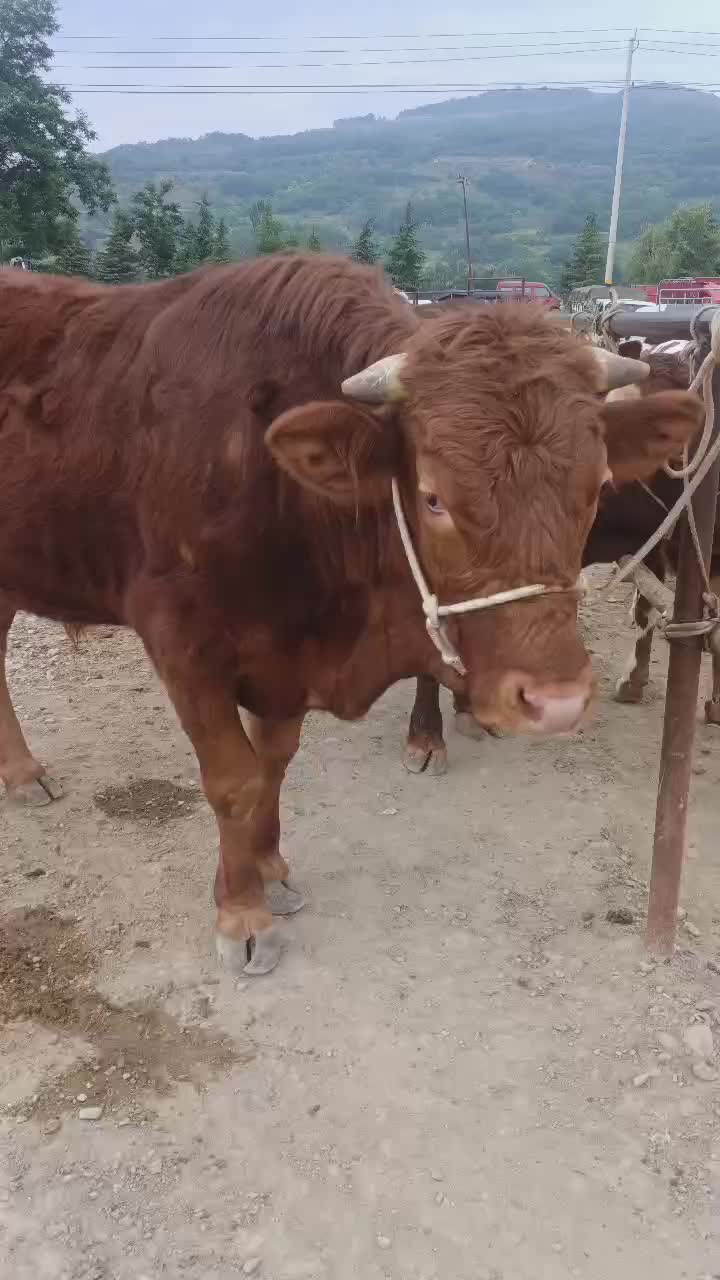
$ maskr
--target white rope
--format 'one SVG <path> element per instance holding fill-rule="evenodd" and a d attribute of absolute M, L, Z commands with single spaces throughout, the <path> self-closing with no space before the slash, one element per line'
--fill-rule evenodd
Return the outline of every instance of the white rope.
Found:
<path fill-rule="evenodd" d="M 414 580 L 420 595 L 428 633 L 445 663 L 462 675 L 468 673 L 457 650 L 450 639 L 443 621 L 444 618 L 488 609 L 521 600 L 559 593 L 571 593 L 582 594 L 585 589 L 583 575 L 573 587 L 568 587 L 537 584 L 514 588 L 481 597 L 446 605 L 439 604 L 437 597 L 429 588 L 414 547 L 410 530 L 405 515 L 397 481 L 394 476 L 391 483 L 394 512 L 403 547 Z"/>

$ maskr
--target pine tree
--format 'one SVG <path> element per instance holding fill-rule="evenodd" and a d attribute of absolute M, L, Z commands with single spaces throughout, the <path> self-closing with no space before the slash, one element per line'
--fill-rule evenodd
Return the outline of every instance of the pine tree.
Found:
<path fill-rule="evenodd" d="M 322 252 L 323 247 L 314 227 L 311 232 L 308 238 L 307 245 L 308 250 L 312 252 Z"/>
<path fill-rule="evenodd" d="M 374 237 L 375 218 L 368 218 L 363 225 L 357 239 L 354 244 L 351 255 L 354 260 L 371 265 L 379 261 L 380 253 Z"/>
<path fill-rule="evenodd" d="M 422 271 L 425 260 L 425 254 L 418 242 L 418 226 L 413 218 L 411 206 L 408 202 L 404 219 L 391 248 L 388 259 L 387 268 L 394 284 L 398 287 L 416 289 L 420 287 Z"/>
<path fill-rule="evenodd" d="M 215 229 L 212 250 L 212 260 L 216 263 L 228 263 L 231 259 L 231 255 L 226 223 L 224 219 L 220 218 Z"/>
<path fill-rule="evenodd" d="M 199 264 L 209 261 L 213 254 L 214 224 L 214 217 L 206 193 L 204 193 L 198 204 L 199 209 L 197 223 L 195 229 L 195 262 Z"/>
<path fill-rule="evenodd" d="M 178 250 L 178 238 L 183 222 L 177 202 L 165 200 L 175 184 L 170 180 L 164 180 L 158 186 L 151 181 L 132 197 L 134 230 L 140 245 L 140 260 L 146 276 L 151 279 L 163 278 L 173 274 Z"/>
<path fill-rule="evenodd" d="M 571 288 L 584 286 L 601 284 L 604 278 L 605 251 L 603 238 L 598 227 L 596 214 L 591 212 L 587 216 L 582 230 L 576 239 L 572 259 L 562 281 Z"/>
<path fill-rule="evenodd" d="M 92 263 L 90 251 L 79 237 L 75 223 L 71 222 L 66 225 L 65 240 L 56 258 L 56 269 L 59 274 L 85 277 L 88 278 L 92 276 Z"/>
<path fill-rule="evenodd" d="M 257 202 L 263 205 L 259 212 L 255 228 L 257 253 L 262 254 L 269 254 L 280 251 L 287 246 L 287 240 L 283 232 L 283 227 L 279 220 L 274 217 L 271 205 L 265 202 Z"/>
<path fill-rule="evenodd" d="M 137 281 L 139 274 L 139 264 L 138 255 L 132 243 L 134 232 L 132 218 L 126 210 L 116 210 L 110 235 L 96 261 L 96 275 L 99 280 L 113 284 L 127 284 Z"/>
<path fill-rule="evenodd" d="M 183 223 L 178 233 L 174 269 L 179 274 L 191 271 L 197 265 L 196 228 L 192 220 L 188 217 Z"/>

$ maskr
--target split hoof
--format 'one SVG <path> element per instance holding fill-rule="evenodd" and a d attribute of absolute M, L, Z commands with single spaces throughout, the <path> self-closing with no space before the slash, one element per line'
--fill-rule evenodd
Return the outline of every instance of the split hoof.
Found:
<path fill-rule="evenodd" d="M 455 713 L 455 728 L 460 735 L 476 741 L 482 741 L 488 736 L 496 738 L 502 737 L 502 731 L 494 728 L 487 728 L 481 725 L 470 712 L 461 711 Z"/>
<path fill-rule="evenodd" d="M 636 684 L 626 679 L 622 678 L 617 683 L 615 689 L 614 700 L 619 703 L 637 705 L 643 702 L 645 686 Z"/>
<path fill-rule="evenodd" d="M 60 783 L 44 772 L 38 779 L 6 788 L 9 801 L 19 806 L 37 808 L 46 806 L 64 796 L 64 792 Z"/>
<path fill-rule="evenodd" d="M 432 776 L 443 776 L 447 771 L 448 764 L 447 757 L 447 750 L 444 744 L 422 746 L 408 744 L 403 755 L 403 765 L 407 771 L 416 774 L 426 773 Z"/>
<path fill-rule="evenodd" d="M 222 965 L 232 973 L 259 976 L 272 972 L 276 967 L 280 959 L 283 947 L 279 931 L 272 926 L 261 931 L 250 939 L 237 940 L 221 933 L 216 933 L 216 946 L 218 957 Z"/>
<path fill-rule="evenodd" d="M 707 724 L 712 725 L 720 726 L 720 700 L 708 700 L 705 704 L 705 720 Z"/>
<path fill-rule="evenodd" d="M 273 881 L 266 884 L 265 889 L 266 898 L 272 912 L 273 916 L 287 916 L 295 914 L 305 906 L 305 899 L 299 892 L 292 888 L 284 881 Z"/>

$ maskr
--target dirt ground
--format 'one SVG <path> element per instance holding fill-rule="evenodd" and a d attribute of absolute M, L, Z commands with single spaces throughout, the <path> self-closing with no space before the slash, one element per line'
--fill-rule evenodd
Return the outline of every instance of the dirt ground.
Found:
<path fill-rule="evenodd" d="M 720 1275 L 720 1099 L 712 1036 L 720 1047 L 720 730 L 699 726 L 680 945 L 670 966 L 648 963 L 642 937 L 662 709 L 665 645 L 657 641 L 653 688 L 643 708 L 614 705 L 608 696 L 630 641 L 625 588 L 608 604 L 591 601 L 584 613 L 604 693 L 596 719 L 580 737 L 556 741 L 466 741 L 448 728 L 450 771 L 444 779 L 404 774 L 399 757 L 413 690 L 397 687 L 357 726 L 311 716 L 284 794 L 285 846 L 308 906 L 283 924 L 288 950 L 270 977 L 238 981 L 216 966 L 212 937 L 213 823 L 198 791 L 195 761 L 134 638 L 120 632 L 93 633 L 75 654 L 57 626 L 19 618 L 12 636 L 11 681 L 32 745 L 64 782 L 67 798 L 43 810 L 19 811 L 0 799 L 0 1272 L 10 1280 L 302 1280 L 709 1280 Z"/>

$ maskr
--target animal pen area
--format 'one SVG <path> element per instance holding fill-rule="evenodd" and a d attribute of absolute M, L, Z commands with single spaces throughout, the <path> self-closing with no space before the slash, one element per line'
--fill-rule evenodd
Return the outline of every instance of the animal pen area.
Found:
<path fill-rule="evenodd" d="M 656 643 L 644 704 L 618 705 L 611 696 L 632 638 L 629 583 L 605 590 L 606 566 L 592 569 L 580 617 L 600 682 L 597 710 L 581 734 L 561 739 L 465 739 L 448 727 L 449 769 L 445 777 L 406 774 L 400 764 L 412 687 L 397 686 L 357 725 L 311 715 L 282 796 L 285 842 L 307 908 L 282 924 L 289 950 L 270 978 L 237 978 L 218 968 L 212 946 L 208 877 L 217 846 L 213 820 L 199 789 L 194 756 L 135 637 L 106 627 L 87 634 L 75 652 L 56 625 L 22 616 L 11 634 L 9 675 L 18 713 L 40 758 L 56 763 L 67 797 L 32 812 L 0 802 L 4 926 L 0 966 L 0 1015 L 5 1022 L 0 1060 L 0 1248 L 8 1280 L 225 1280 L 242 1275 L 279 1280 L 705 1280 L 720 1275 L 720 1099 L 715 1053 L 720 1044 L 720 728 L 701 719 L 712 676 L 697 635 Z M 685 534 L 676 622 L 699 618 L 703 585 Z M 673 664 L 653 879 L 652 952 L 644 944 L 669 649 Z M 711 468 L 694 501 L 700 541 L 710 535 L 718 473 Z M 675 908 L 686 781 L 691 788 L 680 914 Z M 642 320 L 655 341 L 670 335 L 668 312 Z M 608 322 L 614 339 L 638 333 L 638 316 Z"/>

